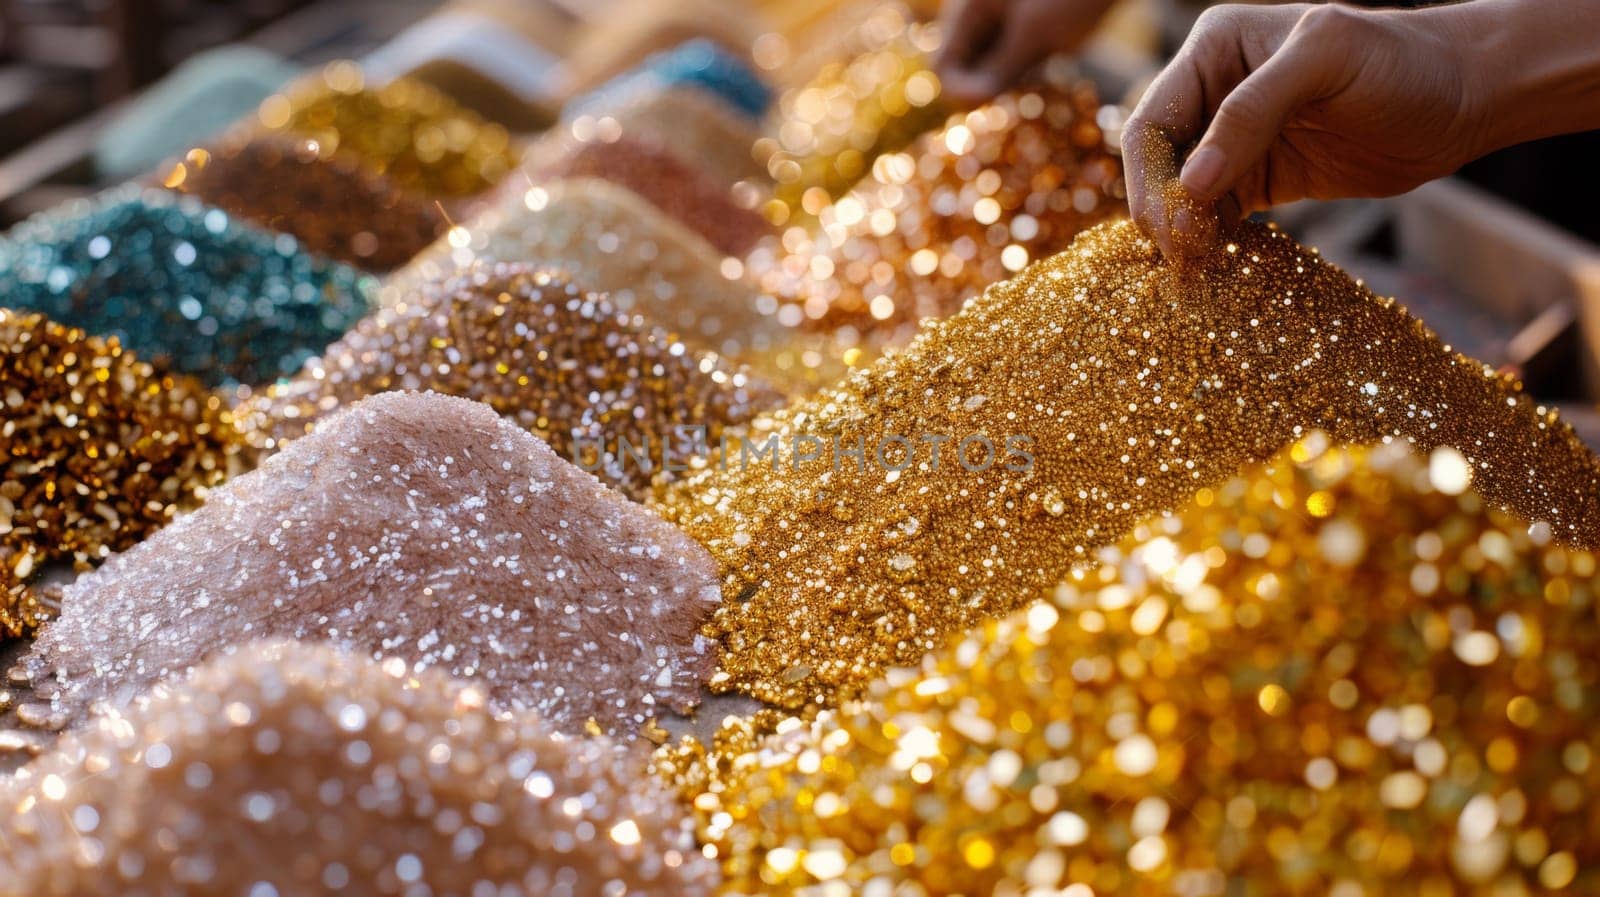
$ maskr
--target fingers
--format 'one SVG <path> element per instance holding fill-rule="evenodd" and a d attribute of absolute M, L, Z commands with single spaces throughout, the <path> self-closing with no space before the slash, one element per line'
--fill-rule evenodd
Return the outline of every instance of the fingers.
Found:
<path fill-rule="evenodd" d="M 1240 185 L 1249 171 L 1261 163 L 1295 112 L 1319 96 L 1331 75 L 1321 44 L 1305 39 L 1305 31 L 1298 31 L 1268 60 L 1229 92 L 1215 113 L 1198 145 L 1184 164 L 1179 179 L 1184 188 L 1198 200 L 1208 202 Z"/>
<path fill-rule="evenodd" d="M 1165 255 L 1174 254 L 1173 212 L 1168 203 L 1177 174 L 1176 146 L 1186 144 L 1199 134 L 1204 118 L 1202 81 L 1195 63 L 1195 56 L 1187 45 L 1147 91 L 1123 129 L 1122 147 L 1130 212 L 1135 221 L 1157 244 Z M 1194 225 L 1192 209 L 1183 223 Z"/>
<path fill-rule="evenodd" d="M 989 0 L 948 0 L 940 15 L 942 43 L 935 60 L 935 65 L 943 80 L 946 72 L 956 72 L 966 67 L 992 39 L 999 26 L 1002 9 Z"/>
<path fill-rule="evenodd" d="M 1254 208 L 1266 186 L 1250 179 L 1296 110 L 1320 93 L 1331 79 L 1330 52 L 1307 37 L 1298 25 L 1304 10 L 1266 7 L 1218 7 L 1203 15 L 1181 50 L 1145 94 L 1123 131 L 1123 152 L 1130 209 L 1134 219 L 1166 255 L 1190 255 L 1208 250 L 1219 227 L 1218 206 L 1225 204 L 1229 218 Z M 1177 164 L 1183 147 L 1196 146 L 1181 167 Z"/>
<path fill-rule="evenodd" d="M 958 101 L 976 103 L 989 100 L 1016 81 L 1048 54 L 1045 36 L 1031 26 L 1031 17 L 1009 14 L 1001 25 L 999 36 L 981 57 L 966 66 L 954 68 L 940 78 L 944 91 Z"/>

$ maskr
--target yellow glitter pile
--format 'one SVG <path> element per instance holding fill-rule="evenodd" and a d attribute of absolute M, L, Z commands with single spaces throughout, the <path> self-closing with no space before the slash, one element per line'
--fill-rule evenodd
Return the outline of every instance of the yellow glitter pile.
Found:
<path fill-rule="evenodd" d="M 1600 545 L 1600 463 L 1554 415 L 1482 366 L 1446 350 L 1421 324 L 1277 231 L 1247 225 L 1226 248 L 1180 272 L 1167 267 L 1131 223 L 1119 220 L 1087 231 L 1067 250 L 994 287 L 952 318 L 930 324 L 907 349 L 776 415 L 749 444 L 667 496 L 665 509 L 724 566 L 724 603 L 710 626 L 726 649 L 713 688 L 737 689 L 785 706 L 833 702 L 893 662 L 909 663 L 953 634 L 1025 603 L 1150 513 L 1168 510 L 1316 428 L 1347 444 L 1406 437 L 1425 449 L 1452 444 L 1470 457 L 1482 495 L 1533 520 L 1547 520 L 1558 541 Z"/>
<path fill-rule="evenodd" d="M 1120 163 L 1106 148 L 1096 117 L 1100 105 L 1094 87 L 1085 81 L 1068 89 L 1047 88 L 1009 93 L 976 110 L 951 117 L 944 128 L 924 136 L 911 151 L 878 157 L 869 176 L 849 195 L 822 211 L 815 233 L 796 225 L 765 241 L 748 257 L 747 268 L 764 290 L 791 305 L 778 314 L 833 335 L 845 352 L 855 348 L 864 360 L 910 341 L 921 318 L 951 315 L 990 284 L 1021 270 L 1032 260 L 1062 251 L 1081 230 L 1124 211 Z"/>
<path fill-rule="evenodd" d="M 317 420 L 366 396 L 392 390 L 430 390 L 484 402 L 632 497 L 643 497 L 655 475 L 671 478 L 665 464 L 683 465 L 719 442 L 724 429 L 782 403 L 784 397 L 773 388 L 715 356 L 693 351 L 673 336 L 617 309 L 606 295 L 582 291 L 562 274 L 526 265 L 478 263 L 453 276 L 425 283 L 408 298 L 366 319 L 290 381 L 272 386 L 242 404 L 235 415 L 254 441 L 269 448 L 307 432 Z"/>
<path fill-rule="evenodd" d="M 690 793 L 734 894 L 883 895 L 977 894 L 1130 895 L 1495 895 L 1593 892 L 1600 849 L 1592 819 L 1600 766 L 1595 555 L 1554 546 L 1550 529 L 1489 510 L 1469 485 L 1472 468 L 1461 454 L 1444 447 L 1424 461 L 1393 445 L 1372 450 L 1322 450 L 1316 435 L 1274 462 L 1199 493 L 1176 517 L 1152 520 L 1057 588 L 1052 598 L 974 631 L 874 686 L 866 699 L 764 742 L 730 726 L 709 771 L 692 745 L 660 756 L 660 766 Z"/>
<path fill-rule="evenodd" d="M 83 567 L 129 546 L 182 511 L 200 504 L 209 488 L 254 463 L 254 451 L 243 444 L 222 401 L 191 378 L 166 372 L 125 352 L 116 340 L 92 337 L 44 318 L 0 308 L 0 400 L 6 409 L 0 440 L 5 475 L 0 483 L 0 560 L 24 583 L 46 563 L 71 559 Z"/>
<path fill-rule="evenodd" d="M 261 125 L 270 130 L 285 130 L 315 141 L 325 158 L 343 151 L 400 186 L 431 196 L 458 197 L 479 193 L 501 179 L 516 165 L 517 157 L 506 129 L 483 119 L 426 84 L 405 77 L 368 89 L 359 66 L 347 61 L 332 62 L 317 75 L 263 101 L 257 114 Z"/>
<path fill-rule="evenodd" d="M 770 221 L 779 225 L 816 216 L 866 174 L 879 154 L 897 149 L 941 121 L 945 113 L 939 101 L 940 82 L 929 66 L 929 56 L 938 46 L 935 29 L 901 18 L 898 27 L 884 31 L 878 46 L 847 61 L 826 64 L 809 83 L 783 93 L 778 100 L 776 132 L 756 143 L 757 155 L 767 160 L 767 171 L 777 185 L 765 211 Z"/>

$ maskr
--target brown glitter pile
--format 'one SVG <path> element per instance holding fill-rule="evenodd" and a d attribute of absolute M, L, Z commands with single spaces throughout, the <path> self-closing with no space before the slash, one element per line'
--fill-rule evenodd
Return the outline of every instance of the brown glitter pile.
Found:
<path fill-rule="evenodd" d="M 806 221 L 817 215 L 870 171 L 874 158 L 903 146 L 944 118 L 938 78 L 929 67 L 928 56 L 937 49 L 937 36 L 933 28 L 902 19 L 898 28 L 881 35 L 881 44 L 846 61 L 826 64 L 809 83 L 785 92 L 778 99 L 775 132 L 756 143 L 756 156 L 766 159 L 767 172 L 777 186 L 765 209 L 768 220 L 778 225 Z"/>
<path fill-rule="evenodd" d="M 516 153 L 503 126 L 488 122 L 422 82 L 401 78 L 378 87 L 366 88 L 360 68 L 348 61 L 330 63 L 321 73 L 263 101 L 257 114 L 261 125 L 271 131 L 283 131 L 315 141 L 323 156 L 344 152 L 401 187 L 430 196 L 457 197 L 479 193 L 506 175 L 516 165 Z"/>
<path fill-rule="evenodd" d="M 68 559 L 84 567 L 130 545 L 202 501 L 210 488 L 254 463 L 255 452 L 243 444 L 221 399 L 193 380 L 138 360 L 115 340 L 92 337 L 42 317 L 0 308 L 0 399 L 6 411 L 0 429 L 0 457 L 5 465 L 0 490 L 0 561 L 18 581 L 26 581 L 46 563 Z"/>
<path fill-rule="evenodd" d="M 926 135 L 907 153 L 879 156 L 869 179 L 821 213 L 815 233 L 797 226 L 766 240 L 747 260 L 748 268 L 763 290 L 795 306 L 778 314 L 834 335 L 845 352 L 855 347 L 866 359 L 909 342 L 922 318 L 952 315 L 969 299 L 1035 260 L 1064 249 L 1081 230 L 1125 210 L 1119 162 L 1106 148 L 1095 120 L 1099 105 L 1093 86 L 1085 82 L 1066 90 L 1050 88 L 1009 93 L 976 110 L 953 117 L 943 129 Z"/>
<path fill-rule="evenodd" d="M 771 387 L 715 357 L 690 350 L 668 334 L 618 311 L 604 294 L 583 292 L 563 275 L 524 265 L 480 263 L 444 280 L 422 284 L 419 293 L 366 319 L 292 380 L 270 387 L 235 411 L 240 426 L 268 448 L 301 435 L 328 414 L 369 395 L 390 390 L 431 390 L 483 402 L 634 498 L 644 497 L 655 474 L 669 479 L 677 474 L 662 467 L 664 459 L 681 466 L 720 442 L 724 429 L 783 403 L 783 396 Z M 630 454 L 618 455 L 623 441 L 632 449 L 643 449 L 651 470 Z"/>
<path fill-rule="evenodd" d="M 740 689 L 783 706 L 834 702 L 893 662 L 911 662 L 949 636 L 1041 595 L 1072 565 L 1125 534 L 1141 517 L 1170 508 L 1317 427 L 1348 444 L 1410 438 L 1424 450 L 1451 444 L 1470 457 L 1481 494 L 1529 519 L 1547 521 L 1558 541 L 1600 546 L 1600 464 L 1563 422 L 1480 365 L 1446 350 L 1422 325 L 1279 232 L 1251 225 L 1177 277 L 1129 221 L 1088 230 L 1067 250 L 994 287 L 954 317 L 931 324 L 907 349 L 780 413 L 754 445 L 778 451 L 776 463 L 743 449 L 667 496 L 668 512 L 721 561 L 725 600 L 711 628 L 726 650 L 713 688 Z"/>
<path fill-rule="evenodd" d="M 500 718 L 488 711 L 483 690 L 451 681 L 435 671 L 413 673 L 404 663 L 372 661 L 320 645 L 252 643 L 162 688 L 126 715 L 100 719 L 27 768 L 0 792 L 9 811 L 0 820 L 0 893 L 94 895 L 165 894 L 301 895 L 334 893 L 552 895 L 582 897 L 710 895 L 717 879 L 715 866 L 697 855 L 687 821 L 671 797 L 641 779 L 637 761 L 605 740 L 562 738 L 534 716 Z"/>
<path fill-rule="evenodd" d="M 729 187 L 707 172 L 682 161 L 660 141 L 623 134 L 613 140 L 597 138 L 585 141 L 553 139 L 536 148 L 524 162 L 534 182 L 570 178 L 599 178 L 630 190 L 704 238 L 724 255 L 745 256 L 771 229 L 760 215 L 735 203 Z"/>
<path fill-rule="evenodd" d="M 1551 528 L 1495 512 L 1470 488 L 1475 466 L 1453 449 L 1439 448 L 1424 462 L 1397 447 L 1327 451 L 1319 433 L 1274 462 L 1202 491 L 1173 518 L 1154 518 L 1056 588 L 1053 597 L 974 630 L 810 726 L 790 723 L 787 735 L 759 741 L 737 723 L 724 730 L 709 767 L 692 744 L 661 757 L 662 769 L 691 795 L 709 844 L 724 862 L 728 894 L 1018 894 L 1273 897 L 1285 894 L 1359 895 L 1592 893 L 1600 854 L 1592 800 L 1600 786 L 1600 674 L 1595 554 L 1554 546 Z"/>
<path fill-rule="evenodd" d="M 384 178 L 359 169 L 349 158 L 323 158 L 316 143 L 265 136 L 192 151 L 159 174 L 163 186 L 193 195 L 236 216 L 296 238 L 307 250 L 375 271 L 386 271 L 401 265 L 443 233 L 447 223 L 436 206 L 397 189 Z"/>
<path fill-rule="evenodd" d="M 330 642 L 417 671 L 436 668 L 482 685 L 497 709 L 533 711 L 560 732 L 601 731 L 631 740 L 667 708 L 685 709 L 696 703 L 714 662 L 715 645 L 698 634 L 718 597 L 715 564 L 700 546 L 647 510 L 607 488 L 485 405 L 438 394 L 389 392 L 358 402 L 214 492 L 206 504 L 64 588 L 58 619 L 43 629 L 22 664 L 38 692 L 69 716 L 103 698 L 114 707 L 231 646 L 266 637 Z"/>

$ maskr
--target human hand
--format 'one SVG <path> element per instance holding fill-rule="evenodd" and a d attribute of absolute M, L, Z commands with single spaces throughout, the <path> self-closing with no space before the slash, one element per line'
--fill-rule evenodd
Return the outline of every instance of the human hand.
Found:
<path fill-rule="evenodd" d="M 1130 211 L 1166 254 L 1195 255 L 1213 245 L 1220 222 L 1292 200 L 1394 195 L 1452 171 L 1489 149 L 1490 90 L 1483 60 L 1465 58 L 1474 23 L 1458 11 L 1473 4 L 1419 11 L 1364 12 L 1336 4 L 1301 4 L 1274 6 L 1224 5 L 1206 10 L 1178 54 L 1144 96 L 1124 128 L 1123 143 Z M 1175 154 L 1192 144 L 1194 148 L 1177 172 Z"/>
<path fill-rule="evenodd" d="M 947 0 L 940 17 L 944 41 L 935 63 L 945 94 L 962 102 L 983 102 L 995 96 L 1052 53 L 1074 49 L 1086 38 L 1115 0 Z"/>

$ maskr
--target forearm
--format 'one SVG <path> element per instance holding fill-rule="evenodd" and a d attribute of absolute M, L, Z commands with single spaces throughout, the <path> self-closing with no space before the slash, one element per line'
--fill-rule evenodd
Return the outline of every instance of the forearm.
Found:
<path fill-rule="evenodd" d="M 1600 0 L 1474 0 L 1437 12 L 1460 12 L 1470 62 L 1477 61 L 1486 81 L 1475 86 L 1485 94 L 1484 152 L 1543 137 L 1600 128 Z"/>

